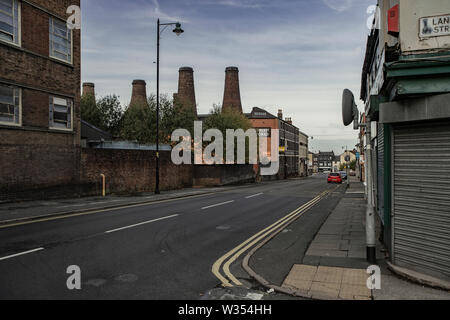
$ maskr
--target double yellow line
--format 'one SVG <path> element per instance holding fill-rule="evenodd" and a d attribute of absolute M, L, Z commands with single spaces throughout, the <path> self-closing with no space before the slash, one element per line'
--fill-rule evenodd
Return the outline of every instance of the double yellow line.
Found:
<path fill-rule="evenodd" d="M 224 255 L 215 262 L 212 267 L 212 273 L 222 282 L 222 286 L 227 287 L 233 287 L 233 285 L 241 285 L 243 284 L 230 273 L 230 265 L 236 261 L 241 255 L 259 242 L 274 233 L 283 228 L 298 218 L 333 191 L 329 190 L 326 190 L 310 201 L 290 213 L 263 230 L 254 235 L 250 238 Z M 223 263 L 223 271 L 225 276 L 222 275 L 220 270 Z"/>

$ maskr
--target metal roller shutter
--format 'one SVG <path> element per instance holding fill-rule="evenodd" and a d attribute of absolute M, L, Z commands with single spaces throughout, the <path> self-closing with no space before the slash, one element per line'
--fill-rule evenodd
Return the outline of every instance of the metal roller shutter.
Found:
<path fill-rule="evenodd" d="M 445 279 L 450 279 L 450 121 L 424 124 L 394 126 L 393 145 L 394 164 L 393 171 L 393 262 L 398 265 L 407 267 Z"/>
<path fill-rule="evenodd" d="M 378 169 L 377 174 L 377 186 L 378 184 L 377 192 L 377 196 L 378 202 L 377 209 L 380 219 L 384 225 L 384 146 L 385 148 L 384 139 L 384 124 L 378 124 L 378 140 L 377 161 L 378 165 L 377 166 Z"/>

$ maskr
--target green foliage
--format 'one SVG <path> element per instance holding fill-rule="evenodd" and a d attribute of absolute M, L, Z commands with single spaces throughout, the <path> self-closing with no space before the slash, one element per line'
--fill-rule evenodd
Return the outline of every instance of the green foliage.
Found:
<path fill-rule="evenodd" d="M 351 161 L 350 165 L 350 169 L 354 171 L 356 170 L 357 161 L 356 160 L 352 160 L 354 161 Z"/>
<path fill-rule="evenodd" d="M 144 104 L 136 104 L 128 106 L 128 107 L 122 119 L 121 124 L 120 137 L 126 140 L 135 141 L 143 144 L 150 143 L 154 143 L 156 140 L 156 110 L 151 109 L 150 107 Z"/>
<path fill-rule="evenodd" d="M 121 134 L 122 138 L 133 141 L 137 141 L 140 143 L 156 143 L 156 103 L 156 96 L 153 94 L 148 97 L 148 106 L 144 105 L 138 106 L 129 106 L 123 118 Z M 187 129 L 193 135 L 194 122 L 196 119 L 195 110 L 195 106 L 181 106 L 169 99 L 167 95 L 160 95 L 159 125 L 159 143 L 171 143 L 171 133 L 177 129 Z"/>
<path fill-rule="evenodd" d="M 102 128 L 102 115 L 99 109 L 97 108 L 96 103 L 95 96 L 93 95 L 85 95 L 87 96 L 82 96 L 80 102 L 81 118 L 86 121 L 95 126 Z"/>
<path fill-rule="evenodd" d="M 196 121 L 196 105 L 182 105 L 178 102 L 174 100 L 171 104 L 165 95 L 160 98 L 161 104 L 161 111 L 162 117 L 161 121 L 163 130 L 163 138 L 168 140 L 165 142 L 170 142 L 170 137 L 173 131 L 177 129 L 185 129 L 189 131 L 192 138 L 194 135 L 194 121 Z"/>
<path fill-rule="evenodd" d="M 211 129 L 217 129 L 222 132 L 224 141 L 223 139 L 224 146 L 223 153 L 224 159 L 226 156 L 226 147 L 227 143 L 226 130 L 231 129 L 236 130 L 241 128 L 244 132 L 253 127 L 250 121 L 245 115 L 237 111 L 231 110 L 222 111 L 220 106 L 214 105 L 211 111 L 209 117 L 205 121 L 203 125 L 203 131 Z M 246 137 L 245 146 L 246 154 L 245 159 L 248 163 L 249 139 Z M 237 150 L 238 142 L 236 137 L 234 142 L 235 148 L 235 162 L 237 159 Z M 206 142 L 203 144 L 207 145 L 210 144 Z"/>
<path fill-rule="evenodd" d="M 86 95 L 81 98 L 80 106 L 81 110 L 81 118 L 93 125 L 114 135 L 118 135 L 120 131 L 121 120 L 124 112 L 117 95 L 108 95 L 96 101 L 94 95 Z"/>
<path fill-rule="evenodd" d="M 354 171 L 356 170 L 357 161 L 355 160 L 354 160 L 350 162 L 350 169 Z M 344 171 L 346 168 L 345 169 L 346 163 L 342 163 L 340 166 L 340 171 Z"/>
<path fill-rule="evenodd" d="M 120 134 L 121 121 L 123 116 L 124 112 L 118 97 L 114 93 L 113 95 L 109 95 L 102 98 L 97 101 L 97 107 L 100 112 L 101 116 L 101 128 L 107 131 L 116 136 Z"/>
<path fill-rule="evenodd" d="M 225 137 L 227 129 L 242 129 L 245 131 L 252 128 L 251 122 L 246 116 L 239 112 L 232 110 L 221 111 L 221 107 L 215 104 L 210 112 L 209 117 L 205 120 L 204 125 L 204 130 L 213 129 L 217 129 L 221 131 Z"/>

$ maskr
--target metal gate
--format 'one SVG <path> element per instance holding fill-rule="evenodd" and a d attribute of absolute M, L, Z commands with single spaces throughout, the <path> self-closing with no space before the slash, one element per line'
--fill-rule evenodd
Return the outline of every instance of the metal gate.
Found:
<path fill-rule="evenodd" d="M 393 262 L 398 265 L 406 267 L 445 279 L 450 279 L 450 121 L 421 124 L 395 125 L 393 139 L 393 254 Z"/>

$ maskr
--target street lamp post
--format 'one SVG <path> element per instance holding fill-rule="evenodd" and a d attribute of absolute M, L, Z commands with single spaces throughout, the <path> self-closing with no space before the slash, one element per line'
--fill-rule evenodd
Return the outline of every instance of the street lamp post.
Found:
<path fill-rule="evenodd" d="M 168 26 L 175 25 L 175 29 L 172 31 L 178 36 L 180 35 L 185 31 L 181 29 L 181 25 L 179 22 L 173 23 L 160 23 L 159 18 L 157 21 L 157 89 L 156 98 L 157 102 L 156 115 L 156 126 L 157 130 L 156 135 L 156 156 L 155 189 L 155 194 L 160 194 L 159 179 L 159 161 L 160 163 L 159 146 L 159 97 L 159 74 L 160 52 L 160 38 L 161 34 Z M 164 27 L 161 31 L 160 29 L 162 25 Z"/>

